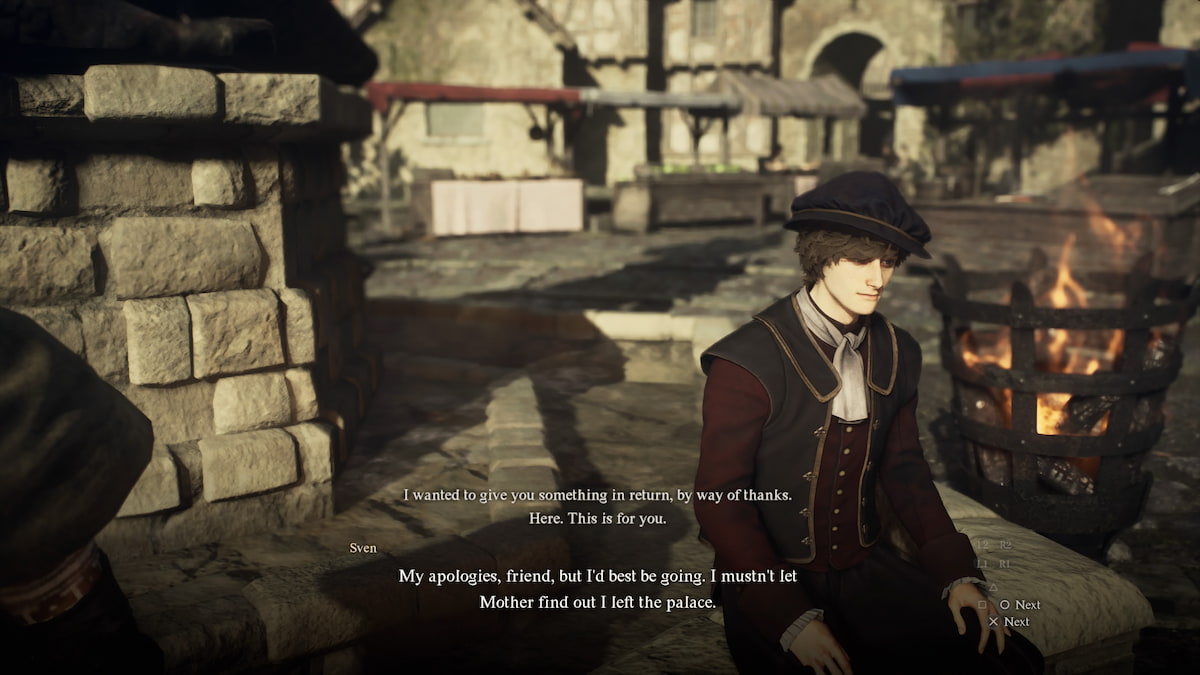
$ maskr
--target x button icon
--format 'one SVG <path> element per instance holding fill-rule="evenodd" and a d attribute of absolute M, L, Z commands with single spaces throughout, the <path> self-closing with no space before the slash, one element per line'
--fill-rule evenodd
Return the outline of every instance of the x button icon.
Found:
<path fill-rule="evenodd" d="M 988 617 L 988 628 L 996 628 L 1000 626 L 999 622 L 1000 616 L 996 614 L 989 614 Z"/>

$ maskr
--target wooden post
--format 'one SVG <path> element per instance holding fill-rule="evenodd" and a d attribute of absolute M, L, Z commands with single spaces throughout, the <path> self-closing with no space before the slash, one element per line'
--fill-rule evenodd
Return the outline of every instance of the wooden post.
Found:
<path fill-rule="evenodd" d="M 381 226 L 384 233 L 389 236 L 393 235 L 391 219 L 390 171 L 389 154 L 387 148 L 388 126 L 388 111 L 392 105 L 389 99 L 387 111 L 376 113 L 380 127 L 380 137 L 378 150 L 381 186 L 380 208 L 381 214 Z"/>
<path fill-rule="evenodd" d="M 729 114 L 722 114 L 721 149 L 721 163 L 728 166 L 731 162 L 731 151 L 729 137 Z"/>

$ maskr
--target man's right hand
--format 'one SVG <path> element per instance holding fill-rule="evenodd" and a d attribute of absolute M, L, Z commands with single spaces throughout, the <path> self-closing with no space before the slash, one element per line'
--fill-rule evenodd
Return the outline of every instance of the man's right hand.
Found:
<path fill-rule="evenodd" d="M 812 668 L 819 675 L 826 673 L 830 675 L 852 675 L 848 656 L 824 623 L 818 620 L 812 620 L 794 639 L 789 649 L 800 661 L 802 665 Z"/>

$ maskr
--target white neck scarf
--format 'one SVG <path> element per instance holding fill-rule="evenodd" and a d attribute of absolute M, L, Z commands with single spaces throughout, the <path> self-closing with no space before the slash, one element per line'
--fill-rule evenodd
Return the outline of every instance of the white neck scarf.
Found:
<path fill-rule="evenodd" d="M 803 289 L 796 294 L 802 318 L 810 331 L 823 342 L 835 348 L 832 364 L 841 382 L 841 388 L 832 400 L 832 414 L 847 422 L 856 422 L 866 419 L 868 410 L 864 363 L 858 349 L 866 335 L 866 323 L 855 333 L 843 333 L 816 306 L 807 290 Z"/>

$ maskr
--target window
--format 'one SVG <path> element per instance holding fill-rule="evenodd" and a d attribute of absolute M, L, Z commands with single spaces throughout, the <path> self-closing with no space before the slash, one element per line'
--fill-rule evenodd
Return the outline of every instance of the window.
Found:
<path fill-rule="evenodd" d="M 711 38 L 716 37 L 718 24 L 718 0 L 692 0 L 691 9 L 691 36 L 699 38 Z"/>
<path fill-rule="evenodd" d="M 978 39 L 987 33 L 993 18 L 995 9 L 991 0 L 961 0 L 957 6 L 957 16 L 958 28 L 962 38 L 969 41 Z"/>
<path fill-rule="evenodd" d="M 484 136 L 483 111 L 483 103 L 454 103 L 428 102 L 426 106 L 427 136 L 441 138 L 479 138 Z"/>

